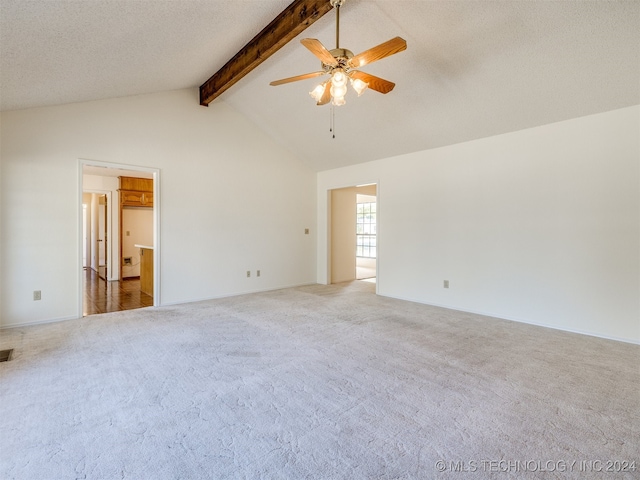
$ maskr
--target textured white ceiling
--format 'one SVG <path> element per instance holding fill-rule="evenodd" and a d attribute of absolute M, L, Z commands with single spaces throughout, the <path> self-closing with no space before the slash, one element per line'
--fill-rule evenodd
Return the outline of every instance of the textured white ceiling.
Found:
<path fill-rule="evenodd" d="M 452 144 L 640 103 L 640 1 L 559 1 L 347 0 L 341 11 L 341 46 L 357 53 L 398 35 L 408 40 L 407 50 L 362 69 L 397 83 L 396 90 L 385 96 L 369 90 L 360 99 L 350 90 L 346 105 L 335 110 L 336 139 L 329 134 L 330 107 L 316 107 L 307 93 L 318 83 L 316 79 L 271 88 L 268 83 L 272 80 L 317 70 L 320 63 L 295 39 L 215 101 L 225 101 L 251 119 L 277 141 L 320 170 Z M 292 0 L 68 0 L 0 0 L 0 108 L 9 110 L 132 95 L 200 86 Z M 318 38 L 330 49 L 335 43 L 335 16 L 330 12 L 299 36 Z"/>

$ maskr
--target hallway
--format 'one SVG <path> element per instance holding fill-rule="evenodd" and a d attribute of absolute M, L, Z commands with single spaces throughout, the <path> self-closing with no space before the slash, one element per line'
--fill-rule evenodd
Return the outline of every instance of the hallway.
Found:
<path fill-rule="evenodd" d="M 146 307 L 153 306 L 153 297 L 140 291 L 140 282 L 139 278 L 112 282 L 108 282 L 100 278 L 96 272 L 89 268 L 85 268 L 83 278 L 83 316 L 89 315 L 141 308 Z"/>

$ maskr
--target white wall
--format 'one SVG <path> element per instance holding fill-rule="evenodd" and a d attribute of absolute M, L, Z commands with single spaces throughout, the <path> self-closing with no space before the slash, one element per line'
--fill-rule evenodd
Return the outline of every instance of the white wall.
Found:
<path fill-rule="evenodd" d="M 160 276 L 162 305 L 315 282 L 315 238 L 303 232 L 315 224 L 315 173 L 263 134 L 257 127 L 219 100 L 207 108 L 199 105 L 197 88 L 164 93 L 1 113 L 1 178 L 0 201 L 3 239 L 0 252 L 2 289 L 1 322 L 5 326 L 77 317 L 79 301 L 80 237 L 79 158 L 161 169 Z M 246 271 L 261 269 L 261 278 L 246 278 Z M 33 290 L 42 290 L 42 301 L 32 301 Z"/>
<path fill-rule="evenodd" d="M 318 178 L 318 283 L 327 283 L 327 190 L 341 186 L 378 181 L 378 292 L 384 295 L 611 338 L 640 343 L 640 107 L 636 106 L 484 139 L 319 173 Z M 450 289 L 443 289 L 443 280 L 450 280 Z"/>

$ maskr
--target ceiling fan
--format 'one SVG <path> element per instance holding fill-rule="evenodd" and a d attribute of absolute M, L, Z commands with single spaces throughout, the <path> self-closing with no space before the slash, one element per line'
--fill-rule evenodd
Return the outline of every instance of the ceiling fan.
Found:
<path fill-rule="evenodd" d="M 346 103 L 344 98 L 347 92 L 347 83 L 351 82 L 352 86 L 359 96 L 368 88 L 384 94 L 388 93 L 395 87 L 394 83 L 356 69 L 402 51 L 407 48 L 406 41 L 400 37 L 396 37 L 355 56 L 349 49 L 339 48 L 339 16 L 340 8 L 345 0 L 330 0 L 331 5 L 336 9 L 336 48 L 328 51 L 319 40 L 308 38 L 302 39 L 301 43 L 315 55 L 322 63 L 323 70 L 274 81 L 269 85 L 276 86 L 329 74 L 331 78 L 317 86 L 309 93 L 316 101 L 318 105 L 324 105 L 330 102 L 336 107 Z"/>

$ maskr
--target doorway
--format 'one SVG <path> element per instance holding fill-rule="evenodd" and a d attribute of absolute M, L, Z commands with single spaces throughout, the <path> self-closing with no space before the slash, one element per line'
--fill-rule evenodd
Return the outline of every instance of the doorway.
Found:
<path fill-rule="evenodd" d="M 330 200 L 329 223 L 329 262 L 330 268 L 329 283 L 339 283 L 356 280 L 364 280 L 375 283 L 377 276 L 377 185 L 373 184 L 363 185 L 329 190 Z"/>
<path fill-rule="evenodd" d="M 158 255 L 159 247 L 159 197 L 158 193 L 159 169 L 128 166 L 93 161 L 79 160 L 80 180 L 80 220 L 82 224 L 79 246 L 79 287 L 78 317 L 159 305 L 160 280 Z M 131 272 L 126 269 L 131 266 L 123 264 L 122 252 L 123 242 L 121 190 L 120 183 L 123 177 L 144 179 L 145 184 L 150 185 L 150 192 L 144 196 L 156 200 L 145 205 L 145 218 L 150 218 L 143 228 L 134 229 L 130 224 L 127 240 L 136 235 L 135 231 L 142 231 L 145 235 L 138 241 L 133 241 L 152 248 L 151 252 L 156 268 L 147 275 L 151 276 L 153 288 L 149 291 L 142 292 L 140 276 L 131 276 Z"/>

